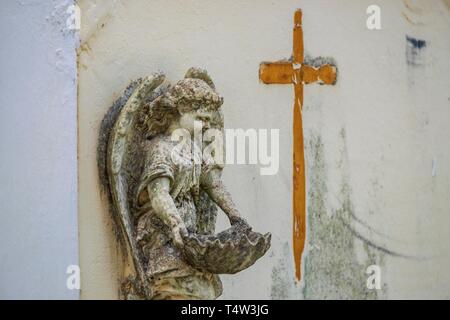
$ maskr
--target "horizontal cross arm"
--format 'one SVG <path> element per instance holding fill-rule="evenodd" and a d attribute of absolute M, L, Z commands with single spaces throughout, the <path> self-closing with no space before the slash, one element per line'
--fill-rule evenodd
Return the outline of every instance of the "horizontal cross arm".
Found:
<path fill-rule="evenodd" d="M 330 64 L 325 64 L 317 68 L 307 65 L 302 65 L 301 72 L 302 76 L 301 77 L 303 83 L 307 84 L 315 82 L 319 82 L 321 84 L 334 85 L 336 82 L 337 74 L 336 67 Z"/>
<path fill-rule="evenodd" d="M 291 62 L 280 61 L 282 62 L 264 62 L 260 64 L 259 75 L 262 82 L 266 84 L 293 84 L 293 78 L 294 70 Z"/>

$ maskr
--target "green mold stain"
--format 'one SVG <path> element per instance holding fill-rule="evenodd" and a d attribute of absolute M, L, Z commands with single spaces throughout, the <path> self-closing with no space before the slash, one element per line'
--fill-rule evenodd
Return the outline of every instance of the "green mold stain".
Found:
<path fill-rule="evenodd" d="M 294 270 L 289 268 L 288 262 L 290 262 L 292 258 L 292 254 L 291 252 L 289 243 L 285 242 L 282 247 L 282 251 L 278 261 L 272 270 L 272 277 L 271 294 L 270 292 L 271 299 L 278 300 L 282 300 L 291 299 L 295 298 L 295 293 L 293 290 L 292 286 L 295 280 L 294 274 Z"/>
<path fill-rule="evenodd" d="M 304 267 L 304 275 L 303 298 L 308 299 L 380 299 L 384 290 L 367 289 L 367 277 L 366 270 L 369 265 L 376 264 L 380 266 L 383 262 L 383 254 L 370 247 L 352 234 L 346 225 L 352 225 L 353 207 L 351 200 L 351 189 L 346 175 L 347 163 L 347 152 L 345 140 L 345 132 L 343 128 L 340 133 L 340 139 L 343 145 L 338 164 L 343 173 L 340 191 L 341 207 L 331 212 L 327 212 L 326 201 L 327 191 L 327 170 L 324 155 L 324 145 L 320 135 L 312 135 L 306 146 L 309 188 L 308 195 L 308 251 L 305 258 Z M 365 262 L 358 261 L 355 248 L 358 241 L 365 252 Z"/>

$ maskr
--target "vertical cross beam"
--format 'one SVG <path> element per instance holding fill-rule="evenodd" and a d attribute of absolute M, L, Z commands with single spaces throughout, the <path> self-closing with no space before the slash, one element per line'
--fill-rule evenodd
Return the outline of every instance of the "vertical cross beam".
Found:
<path fill-rule="evenodd" d="M 297 280 L 301 280 L 301 259 L 305 244 L 306 234 L 306 189 L 305 166 L 302 116 L 303 96 L 303 84 L 318 82 L 322 84 L 335 84 L 336 80 L 336 67 L 329 64 L 325 64 L 318 67 L 309 66 L 304 64 L 304 53 L 302 23 L 302 13 L 300 9 L 294 13 L 293 44 L 293 52 L 292 57 L 289 61 L 265 62 L 260 64 L 259 76 L 262 82 L 266 84 L 293 84 L 295 97 L 293 111 L 293 246 L 295 265 L 295 275 Z"/>

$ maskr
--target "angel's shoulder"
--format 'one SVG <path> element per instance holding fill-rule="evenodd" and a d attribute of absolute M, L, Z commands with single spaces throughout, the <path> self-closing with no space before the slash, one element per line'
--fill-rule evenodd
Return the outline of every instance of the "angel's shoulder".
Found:
<path fill-rule="evenodd" d="M 160 157 L 164 158 L 171 155 L 174 147 L 174 141 L 172 141 L 170 136 L 161 134 L 151 138 L 144 141 L 143 146 L 144 152 L 147 159 L 151 158 Z"/>

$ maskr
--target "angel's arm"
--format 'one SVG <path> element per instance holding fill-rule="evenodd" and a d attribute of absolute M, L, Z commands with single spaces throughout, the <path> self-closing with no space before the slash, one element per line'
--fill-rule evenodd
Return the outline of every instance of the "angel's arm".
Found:
<path fill-rule="evenodd" d="M 246 221 L 241 217 L 234 203 L 230 194 L 227 190 L 221 179 L 221 174 L 219 169 L 212 169 L 202 176 L 202 188 L 206 191 L 209 196 L 224 212 L 228 217 L 232 225 L 236 223 L 242 223 L 248 225 Z"/>
<path fill-rule="evenodd" d="M 155 214 L 171 229 L 174 243 L 177 246 L 183 246 L 181 234 L 187 234 L 186 228 L 179 214 L 172 197 L 170 194 L 170 180 L 164 176 L 160 178 L 157 178 L 151 181 L 147 187 L 147 191 Z"/>

